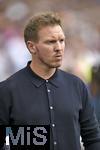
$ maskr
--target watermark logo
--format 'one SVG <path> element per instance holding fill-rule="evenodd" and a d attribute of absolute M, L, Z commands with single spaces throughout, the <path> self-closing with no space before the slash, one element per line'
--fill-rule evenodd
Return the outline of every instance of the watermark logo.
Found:
<path fill-rule="evenodd" d="M 6 126 L 4 131 L 4 128 L 3 130 L 3 135 L 2 133 L 3 139 L 5 139 L 5 144 L 6 146 L 10 146 L 10 149 L 19 148 L 25 148 L 23 149 L 27 148 L 35 150 L 38 150 L 38 148 L 42 150 L 49 150 L 50 148 L 50 126 L 48 125 L 40 126 L 36 126 L 30 125 L 32 126 Z M 5 138 L 4 137 L 5 135 Z"/>

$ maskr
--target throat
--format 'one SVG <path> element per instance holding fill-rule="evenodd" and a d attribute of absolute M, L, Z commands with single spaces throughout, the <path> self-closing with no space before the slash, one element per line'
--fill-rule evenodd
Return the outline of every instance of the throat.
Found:
<path fill-rule="evenodd" d="M 45 80 L 50 78 L 51 77 L 52 77 L 56 70 L 56 68 L 49 68 L 51 69 L 43 68 L 37 68 L 36 66 L 32 65 L 32 64 L 31 62 L 30 67 L 34 73 L 41 77 L 41 78 L 45 79 Z"/>
<path fill-rule="evenodd" d="M 52 77 L 55 72 L 55 71 L 51 72 L 45 72 L 43 75 L 41 72 L 41 76 L 39 73 L 39 77 L 40 75 L 44 80 L 45 78 L 45 80 L 50 78 L 51 77 Z"/>

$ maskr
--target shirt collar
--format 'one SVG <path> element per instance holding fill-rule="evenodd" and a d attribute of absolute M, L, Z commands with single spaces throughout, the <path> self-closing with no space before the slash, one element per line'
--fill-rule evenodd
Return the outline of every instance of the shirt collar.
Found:
<path fill-rule="evenodd" d="M 30 66 L 31 61 L 30 60 L 27 64 L 26 71 L 27 69 L 27 73 L 28 73 L 33 84 L 37 87 L 39 87 L 46 82 L 46 80 L 42 78 L 34 72 L 33 71 Z M 52 77 L 49 78 L 48 81 L 50 83 L 56 87 L 59 87 L 59 71 L 57 68 L 56 70 Z"/>

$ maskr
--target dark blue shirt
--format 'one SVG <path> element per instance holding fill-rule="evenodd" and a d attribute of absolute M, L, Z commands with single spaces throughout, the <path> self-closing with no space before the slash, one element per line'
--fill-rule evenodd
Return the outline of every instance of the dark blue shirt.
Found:
<path fill-rule="evenodd" d="M 50 79 L 46 80 L 43 79 L 34 73 L 28 65 L 28 66 L 21 70 L 16 73 L 12 76 L 6 80 L 0 83 L 0 125 L 50 125 L 51 129 L 51 150 L 80 150 L 80 136 L 81 134 L 86 150 L 100 150 L 100 133 L 95 115 L 94 110 L 91 104 L 88 92 L 86 87 L 82 81 L 77 77 L 61 70 L 57 69 L 53 76 Z"/>

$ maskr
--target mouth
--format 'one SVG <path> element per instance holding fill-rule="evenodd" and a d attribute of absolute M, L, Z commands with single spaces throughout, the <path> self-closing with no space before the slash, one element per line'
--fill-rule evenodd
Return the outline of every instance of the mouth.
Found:
<path fill-rule="evenodd" d="M 62 58 L 62 55 L 55 55 L 55 57 L 60 58 Z"/>
<path fill-rule="evenodd" d="M 61 53 L 57 53 L 56 52 L 55 57 L 62 57 L 62 54 Z"/>
<path fill-rule="evenodd" d="M 55 55 L 56 60 L 62 60 L 62 55 Z"/>

